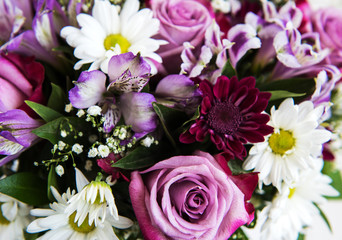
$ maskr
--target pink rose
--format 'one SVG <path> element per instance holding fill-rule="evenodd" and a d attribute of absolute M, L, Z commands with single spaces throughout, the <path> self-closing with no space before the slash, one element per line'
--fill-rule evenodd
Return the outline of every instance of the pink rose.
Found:
<path fill-rule="evenodd" d="M 158 163 L 146 170 L 141 172 L 136 171 L 131 174 L 131 182 L 129 188 L 130 195 L 134 211 L 145 239 L 150 240 L 182 239 L 225 240 L 241 226 L 253 220 L 253 211 L 250 205 L 246 204 L 246 200 L 249 200 L 257 183 L 258 179 L 256 174 L 248 174 L 232 176 L 226 162 L 220 158 L 216 159 L 209 154 L 200 151 L 191 156 L 176 156 Z M 225 165 L 221 167 L 218 161 L 224 161 Z"/>
<path fill-rule="evenodd" d="M 160 28 L 159 32 L 160 34 L 159 38 L 167 40 L 169 44 L 163 46 L 158 50 L 158 54 L 163 58 L 164 63 L 169 63 L 170 59 L 174 63 L 171 64 L 173 68 L 178 67 L 178 69 L 172 69 L 171 72 L 179 73 L 180 67 L 179 69 L 180 62 L 180 54 L 183 49 L 183 42 L 189 42 L 196 47 L 201 43 L 204 37 L 204 34 L 207 28 L 212 22 L 214 15 L 209 1 L 203 0 L 150 0 L 150 6 L 154 13 L 154 16 L 160 20 Z M 166 68 L 171 69 L 170 63 Z M 173 57 L 175 58 L 168 58 Z"/>
<path fill-rule="evenodd" d="M 44 100 L 42 93 L 42 85 L 44 78 L 44 67 L 39 63 L 34 61 L 34 57 L 25 57 L 12 53 L 1 53 L 0 56 L 0 113 L 15 109 L 19 109 L 23 110 L 32 116 L 34 116 L 33 112 L 23 101 L 28 100 L 40 103 Z"/>
<path fill-rule="evenodd" d="M 329 56 L 330 63 L 339 66 L 337 67 L 342 67 L 342 31 L 341 27 L 342 23 L 342 17 L 340 9 L 332 8 L 326 8 L 317 11 L 313 13 L 312 18 L 311 17 L 312 23 L 313 31 L 319 33 L 322 48 L 327 48 L 331 49 L 331 53 Z"/>

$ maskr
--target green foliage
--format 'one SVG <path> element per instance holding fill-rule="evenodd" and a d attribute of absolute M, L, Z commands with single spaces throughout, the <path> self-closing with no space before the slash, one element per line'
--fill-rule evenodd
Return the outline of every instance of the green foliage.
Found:
<path fill-rule="evenodd" d="M 39 137 L 48 140 L 53 144 L 57 144 L 59 140 L 63 140 L 63 142 L 68 143 L 72 145 L 75 141 L 75 135 L 76 137 L 78 131 L 82 129 L 90 129 L 89 127 L 89 123 L 86 122 L 79 118 L 75 117 L 60 117 L 50 122 L 49 122 L 42 126 L 32 131 L 35 134 Z M 60 133 L 62 129 L 70 133 L 67 137 L 63 138 Z"/>
<path fill-rule="evenodd" d="M 25 172 L 17 173 L 9 176 L 1 180 L 0 181 L 0 192 L 7 195 L 19 200 L 30 205 L 42 205 L 48 203 L 46 188 L 46 182 L 42 180 L 39 176 L 33 173 Z"/>
<path fill-rule="evenodd" d="M 153 145 L 149 148 L 141 146 L 138 147 L 131 152 L 130 152 L 124 157 L 112 165 L 112 167 L 116 167 L 128 170 L 134 170 L 143 168 L 151 166 L 157 162 L 163 159 L 170 153 L 170 149 L 167 149 L 167 146 L 162 146 L 161 144 L 159 145 Z"/>
<path fill-rule="evenodd" d="M 332 229 L 327 217 L 326 216 L 322 210 L 320 209 L 318 205 L 314 203 L 314 204 L 319 211 L 320 214 L 323 219 L 327 225 L 330 231 L 331 233 L 332 231 Z"/>
<path fill-rule="evenodd" d="M 51 167 L 50 168 L 48 176 L 47 188 L 48 198 L 51 202 L 56 200 L 52 194 L 51 190 L 51 186 L 57 188 L 57 175 L 55 169 L 55 165 L 53 164 L 49 166 Z"/>
<path fill-rule="evenodd" d="M 297 97 L 305 96 L 307 94 L 305 93 L 294 93 L 286 91 L 278 90 L 274 90 L 276 91 L 269 91 L 272 95 L 269 101 L 272 101 L 282 99 Z"/>
<path fill-rule="evenodd" d="M 50 96 L 48 102 L 47 106 L 50 108 L 62 113 L 64 112 L 65 105 L 67 101 L 66 102 L 67 97 L 63 89 L 59 86 L 53 83 L 51 83 L 52 91 Z"/>
<path fill-rule="evenodd" d="M 229 78 L 234 77 L 232 76 L 237 76 L 236 70 L 234 68 L 231 63 L 229 59 L 228 59 L 224 66 L 222 70 L 222 73 L 221 74 L 228 77 Z"/>
<path fill-rule="evenodd" d="M 25 103 L 39 115 L 44 121 L 49 122 L 63 116 L 60 113 L 51 108 L 45 106 L 38 103 L 33 102 L 29 101 L 25 101 Z"/>
<path fill-rule="evenodd" d="M 324 167 L 322 171 L 322 173 L 328 175 L 332 180 L 331 186 L 333 187 L 340 193 L 339 196 L 335 197 L 326 197 L 329 199 L 342 199 L 342 180 L 341 171 L 335 168 L 335 166 L 334 162 L 326 161 L 324 163 Z"/>
<path fill-rule="evenodd" d="M 176 142 L 174 139 L 175 138 L 171 135 L 174 129 L 180 126 L 175 126 L 175 124 L 183 122 L 186 118 L 186 114 L 185 113 L 175 109 L 167 107 L 161 104 L 155 102 L 153 103 L 152 104 L 154 109 L 159 118 L 160 122 L 162 126 L 166 136 L 175 149 L 177 149 Z"/>

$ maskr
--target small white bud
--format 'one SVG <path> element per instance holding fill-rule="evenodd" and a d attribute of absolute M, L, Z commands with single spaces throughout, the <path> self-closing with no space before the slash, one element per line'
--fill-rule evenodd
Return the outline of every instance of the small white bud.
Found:
<path fill-rule="evenodd" d="M 101 115 L 101 112 L 102 110 L 99 106 L 95 105 L 93 106 L 92 106 L 87 109 L 87 113 L 92 116 L 96 116 Z"/>
<path fill-rule="evenodd" d="M 99 153 L 98 153 L 100 157 L 105 158 L 109 155 L 110 151 L 108 147 L 109 146 L 104 145 L 100 145 L 98 148 Z"/>
<path fill-rule="evenodd" d="M 58 176 L 59 174 L 60 178 L 64 173 L 64 169 L 62 165 L 57 165 L 55 168 L 55 170 Z"/>
<path fill-rule="evenodd" d="M 93 158 L 97 156 L 98 154 L 98 150 L 95 148 L 91 148 L 88 152 L 88 156 L 89 158 Z"/>
<path fill-rule="evenodd" d="M 58 150 L 63 151 L 61 150 L 65 150 L 64 149 L 66 145 L 67 144 L 62 141 L 58 141 Z"/>
<path fill-rule="evenodd" d="M 83 145 L 81 145 L 77 143 L 72 146 L 72 151 L 76 153 L 77 154 L 79 154 L 83 152 Z"/>
<path fill-rule="evenodd" d="M 141 139 L 141 145 L 146 147 L 150 147 L 153 142 L 154 142 L 154 138 L 150 136 L 145 137 L 142 141 Z"/>
<path fill-rule="evenodd" d="M 62 138 L 63 136 L 63 138 L 67 137 L 68 134 L 67 133 L 65 130 L 61 130 L 60 134 Z"/>
<path fill-rule="evenodd" d="M 82 117 L 85 113 L 85 111 L 81 109 L 79 110 L 78 111 L 76 114 L 78 117 Z"/>
<path fill-rule="evenodd" d="M 66 105 L 65 108 L 65 112 L 70 113 L 72 109 L 72 104 L 70 103 Z"/>

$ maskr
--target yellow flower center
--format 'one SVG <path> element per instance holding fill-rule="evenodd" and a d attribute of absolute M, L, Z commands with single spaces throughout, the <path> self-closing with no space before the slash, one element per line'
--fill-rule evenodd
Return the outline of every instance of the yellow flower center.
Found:
<path fill-rule="evenodd" d="M 269 141 L 269 145 L 274 153 L 277 154 L 284 155 L 288 150 L 292 149 L 295 145 L 295 138 L 293 138 L 292 132 L 284 130 L 280 130 L 280 132 L 278 133 L 273 133 L 270 137 L 268 141 Z"/>
<path fill-rule="evenodd" d="M 95 226 L 94 221 L 91 226 L 88 223 L 89 219 L 89 215 L 86 216 L 86 217 L 80 226 L 77 225 L 77 222 L 75 223 L 76 210 L 74 213 L 69 216 L 69 224 L 73 230 L 82 233 L 87 233 L 92 232 L 95 228 Z"/>
<path fill-rule="evenodd" d="M 290 188 L 290 189 L 289 193 L 288 198 L 290 198 L 294 195 L 296 188 Z"/>
<path fill-rule="evenodd" d="M 9 221 L 3 216 L 2 212 L 1 207 L 3 203 L 0 203 L 0 225 L 7 225 L 11 222 Z"/>
<path fill-rule="evenodd" d="M 129 41 L 124 37 L 120 34 L 111 34 L 107 36 L 104 41 L 104 46 L 106 50 L 109 50 L 116 46 L 117 43 L 119 45 L 121 49 L 121 53 L 127 53 L 129 48 L 131 45 Z"/>

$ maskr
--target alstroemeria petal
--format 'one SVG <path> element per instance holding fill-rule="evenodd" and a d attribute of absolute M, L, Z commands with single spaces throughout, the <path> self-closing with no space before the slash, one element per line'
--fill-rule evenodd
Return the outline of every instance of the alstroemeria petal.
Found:
<path fill-rule="evenodd" d="M 153 95 L 146 93 L 141 93 L 132 92 L 121 95 L 120 100 L 120 108 L 126 124 L 132 126 L 132 130 L 136 132 L 150 132 L 154 131 L 157 125 L 156 120 L 157 116 L 152 107 L 152 102 L 156 101 Z"/>
<path fill-rule="evenodd" d="M 73 106 L 77 108 L 87 108 L 96 104 L 102 99 L 102 94 L 107 91 L 105 86 L 106 82 L 106 75 L 100 71 L 95 70 L 87 72 L 87 71 L 82 72 L 80 76 L 75 84 L 76 86 L 69 91 L 69 99 Z"/>

